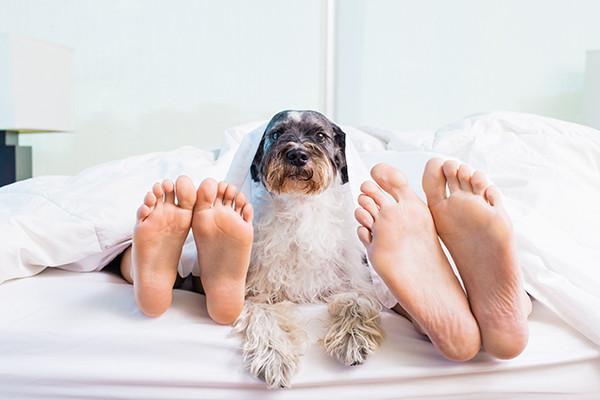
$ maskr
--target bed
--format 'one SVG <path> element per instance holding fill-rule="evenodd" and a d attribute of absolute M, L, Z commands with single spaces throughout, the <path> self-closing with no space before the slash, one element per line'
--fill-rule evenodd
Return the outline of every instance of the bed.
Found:
<path fill-rule="evenodd" d="M 46 177 L 0 189 L 0 238 L 4 244 L 0 256 L 0 399 L 116 398 L 121 399 L 417 399 L 600 399 L 600 297 L 598 264 L 599 238 L 591 236 L 600 217 L 593 213 L 569 214 L 556 208 L 574 200 L 564 193 L 547 198 L 562 183 L 577 184 L 574 197 L 581 208 L 600 199 L 600 139 L 593 130 L 533 116 L 498 114 L 473 117 L 434 132 L 399 133 L 371 128 L 347 128 L 367 167 L 379 161 L 388 161 L 405 171 L 416 190 L 423 163 L 435 153 L 459 158 L 490 172 L 493 181 L 504 190 L 515 226 L 527 290 L 536 299 L 530 322 L 530 342 L 524 353 L 512 361 L 497 361 L 482 353 L 469 363 L 455 363 L 442 359 L 425 337 L 419 335 L 405 319 L 389 311 L 381 314 L 387 335 L 382 348 L 360 367 L 343 367 L 325 355 L 317 343 L 327 313 L 322 305 L 302 306 L 301 312 L 311 337 L 302 364 L 288 391 L 270 391 L 243 369 L 238 339 L 229 328 L 211 323 L 201 295 L 189 290 L 175 290 L 173 306 L 160 319 L 145 318 L 136 307 L 131 286 L 104 266 L 129 244 L 137 193 L 159 176 L 172 177 L 186 172 L 197 182 L 208 174 L 222 179 L 235 147 L 249 126 L 230 131 L 220 152 L 213 153 L 187 148 L 163 154 L 146 155 L 93 168 L 75 177 Z M 559 155 L 563 164 L 551 169 Z"/>
<path fill-rule="evenodd" d="M 158 319 L 147 318 L 137 309 L 130 286 L 117 275 L 109 272 L 78 273 L 49 269 L 34 278 L 15 280 L 5 283 L 0 291 L 2 329 L 0 333 L 0 398 L 12 399 L 116 398 L 121 399 L 334 399 L 492 399 L 583 398 L 600 393 L 600 350 L 536 301 L 531 319 L 531 340 L 525 352 L 513 361 L 496 361 L 481 353 L 470 363 L 454 363 L 441 358 L 426 339 L 414 331 L 410 323 L 398 315 L 388 312 L 382 314 L 387 336 L 382 348 L 360 367 L 342 367 L 323 353 L 315 342 L 327 313 L 323 306 L 305 306 L 302 311 L 312 337 L 300 370 L 293 382 L 293 389 L 285 391 L 267 391 L 262 383 L 245 372 L 240 361 L 239 341 L 230 332 L 230 328 L 213 324 L 207 315 L 202 295 L 189 291 L 176 289 L 173 307 Z"/>

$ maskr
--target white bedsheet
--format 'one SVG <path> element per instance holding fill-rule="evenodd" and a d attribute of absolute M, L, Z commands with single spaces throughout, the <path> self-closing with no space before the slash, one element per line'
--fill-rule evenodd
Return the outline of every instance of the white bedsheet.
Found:
<path fill-rule="evenodd" d="M 548 306 L 572 326 L 600 346 L 600 214 L 600 131 L 567 122 L 524 114 L 504 112 L 475 116 L 441 129 L 435 135 L 431 151 L 449 154 L 489 173 L 492 179 L 501 189 L 507 200 L 506 205 L 515 227 L 520 263 L 524 272 L 527 291 Z"/>
<path fill-rule="evenodd" d="M 258 123 L 230 130 L 219 155 L 187 147 L 170 152 L 145 155 L 93 167 L 74 177 L 43 177 L 0 188 L 0 283 L 0 344 L 4 351 L 0 357 L 0 389 L 17 393 L 22 389 L 34 399 L 37 388 L 53 388 L 78 393 L 80 383 L 89 382 L 92 387 L 128 392 L 122 398 L 134 398 L 136 382 L 143 394 L 148 386 L 163 395 L 176 386 L 182 398 L 195 397 L 204 392 L 217 399 L 221 390 L 198 392 L 199 388 L 220 388 L 219 382 L 233 383 L 235 390 L 250 389 L 252 393 L 260 387 L 242 369 L 235 339 L 207 337 L 217 349 L 204 345 L 199 353 L 179 351 L 171 361 L 164 342 L 195 345 L 200 330 L 225 332 L 207 321 L 198 297 L 192 293 L 177 293 L 178 303 L 160 320 L 144 320 L 135 309 L 129 288 L 111 279 L 102 282 L 90 281 L 106 274 L 59 275 L 47 274 L 31 280 L 10 280 L 33 275 L 50 266 L 79 271 L 96 271 L 129 245 L 135 212 L 149 186 L 157 179 L 189 174 L 196 184 L 206 176 L 223 179 L 241 138 Z M 415 134 L 349 129 L 366 165 L 385 160 L 404 170 L 414 188 L 419 190 L 422 167 L 428 158 L 439 153 L 454 156 L 486 171 L 505 194 L 517 235 L 520 262 L 524 270 L 527 290 L 549 309 L 590 340 L 600 345 L 600 234 L 600 133 L 582 126 L 524 114 L 496 113 L 470 118 L 417 140 Z M 406 323 L 391 314 L 385 314 L 385 324 L 391 324 L 385 350 L 368 363 L 378 367 L 344 370 L 313 347 L 304 365 L 311 366 L 292 382 L 303 390 L 272 397 L 306 398 L 296 393 L 333 393 L 335 387 L 348 386 L 368 397 L 390 398 L 393 391 L 415 395 L 430 382 L 445 382 L 428 395 L 466 398 L 466 381 L 458 376 L 478 363 L 458 366 L 441 361 L 430 346 L 416 337 Z M 557 337 L 532 323 L 532 344 L 524 356 L 510 362 L 489 364 L 466 377 L 471 388 L 482 389 L 489 385 L 503 389 L 498 380 L 487 381 L 487 374 L 520 383 L 515 393 L 533 388 L 561 393 L 579 386 L 584 392 L 600 381 L 600 369 L 596 361 L 584 369 L 560 370 L 569 376 L 540 386 L 540 374 L 527 375 L 527 382 L 519 377 L 536 366 L 518 364 L 537 360 L 544 365 L 566 362 L 570 341 L 578 342 L 588 355 L 598 350 L 546 313 L 551 323 L 540 321 L 542 327 L 559 327 Z M 164 372 L 166 366 L 143 356 L 155 345 L 165 350 L 154 354 L 158 360 L 167 359 L 180 378 Z M 215 361 L 209 371 L 180 359 L 187 356 Z M 131 367 L 147 362 L 149 367 L 137 376 Z M 518 373 L 499 372 L 505 365 L 516 366 Z M 183 262 L 194 262 L 193 252 L 186 252 Z M 394 354 L 387 364 L 375 360 Z M 347 379 L 358 376 L 357 384 Z M 233 374 L 232 382 L 226 379 L 228 373 Z M 103 333 L 114 340 L 103 340 Z M 230 353 L 218 352 L 226 347 Z"/>
<path fill-rule="evenodd" d="M 497 112 L 470 117 L 442 128 L 433 133 L 422 132 L 419 140 L 412 131 L 406 134 L 367 128 L 363 129 L 384 141 L 388 150 L 362 153 L 366 163 L 387 162 L 406 172 L 414 189 L 420 191 L 420 176 L 426 158 L 440 154 L 449 155 L 486 172 L 490 178 L 503 192 L 507 209 L 512 219 L 517 239 L 518 255 L 525 277 L 527 291 L 591 340 L 600 345 L 600 214 L 600 131 L 576 124 L 533 115 L 509 112 Z"/>
<path fill-rule="evenodd" d="M 383 313 L 383 322 L 387 335 L 381 349 L 359 367 L 344 367 L 326 355 L 314 341 L 324 329 L 319 321 L 328 317 L 323 305 L 302 307 L 312 340 L 298 374 L 293 380 L 293 389 L 284 391 L 266 391 L 263 383 L 246 372 L 242 365 L 238 338 L 230 335 L 230 328 L 213 324 L 207 315 L 202 295 L 176 289 L 173 306 L 158 319 L 144 317 L 136 307 L 131 286 L 117 276 L 106 272 L 78 273 L 49 269 L 34 278 L 9 281 L 0 287 L 0 399 L 172 399 L 361 399 L 454 399 L 593 399 L 600 395 L 600 351 L 536 301 L 530 323 L 531 335 L 530 344 L 521 356 L 511 361 L 494 361 L 482 353 L 469 363 L 456 363 L 444 360 L 427 340 L 416 333 L 408 321 L 390 312 Z"/>

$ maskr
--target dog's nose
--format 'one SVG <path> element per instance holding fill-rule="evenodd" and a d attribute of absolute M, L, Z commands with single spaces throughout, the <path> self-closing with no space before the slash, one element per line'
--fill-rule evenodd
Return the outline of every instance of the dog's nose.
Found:
<path fill-rule="evenodd" d="M 307 164 L 309 157 L 308 153 L 302 150 L 298 149 L 292 149 L 287 152 L 286 155 L 288 162 L 295 166 L 303 166 Z"/>

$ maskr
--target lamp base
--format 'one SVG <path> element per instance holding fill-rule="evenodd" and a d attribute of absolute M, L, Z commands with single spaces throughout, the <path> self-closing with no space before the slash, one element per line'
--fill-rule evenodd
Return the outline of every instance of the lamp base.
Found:
<path fill-rule="evenodd" d="M 11 184 L 19 180 L 27 179 L 32 177 L 32 150 L 30 146 L 18 146 L 18 132 L 10 131 L 0 131 L 0 186 Z"/>

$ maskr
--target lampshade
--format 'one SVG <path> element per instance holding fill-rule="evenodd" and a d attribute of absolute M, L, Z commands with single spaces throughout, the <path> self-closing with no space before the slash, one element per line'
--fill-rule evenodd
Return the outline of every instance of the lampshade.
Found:
<path fill-rule="evenodd" d="M 70 130 L 71 124 L 72 51 L 65 47 L 0 32 L 0 131 L 37 132 L 66 131 Z"/>
<path fill-rule="evenodd" d="M 583 110 L 583 122 L 588 125 L 597 129 L 600 129 L 600 50 L 591 50 L 587 52 L 584 89 Z"/>

